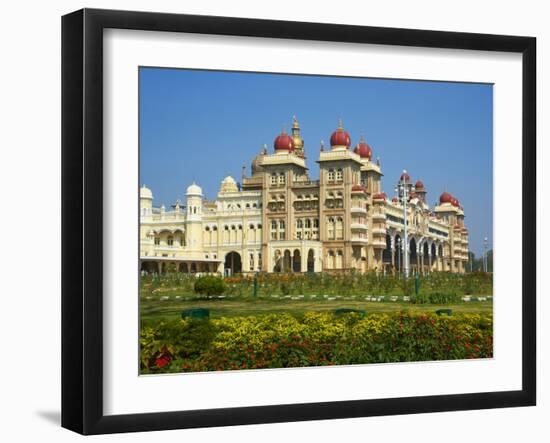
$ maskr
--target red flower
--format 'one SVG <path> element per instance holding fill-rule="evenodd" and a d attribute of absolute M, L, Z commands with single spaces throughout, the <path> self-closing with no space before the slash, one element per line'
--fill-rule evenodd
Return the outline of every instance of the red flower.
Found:
<path fill-rule="evenodd" d="M 158 368 L 162 368 L 166 366 L 171 363 L 172 358 L 167 354 L 163 354 L 155 360 L 155 363 Z"/>

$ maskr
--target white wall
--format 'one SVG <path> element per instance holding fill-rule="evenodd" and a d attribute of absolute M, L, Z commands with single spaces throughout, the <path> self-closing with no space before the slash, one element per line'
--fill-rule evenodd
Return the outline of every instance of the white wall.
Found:
<path fill-rule="evenodd" d="M 550 76 L 550 30 L 543 2 L 535 0 L 487 2 L 466 0 L 452 3 L 422 0 L 312 2 L 285 0 L 267 2 L 223 1 L 170 2 L 165 0 L 57 1 L 48 2 L 12 1 L 3 3 L 0 48 L 0 106 L 1 136 L 0 185 L 5 197 L 0 219 L 1 303 L 0 314 L 1 359 L 0 364 L 0 435 L 4 441 L 71 441 L 83 438 L 59 427 L 60 387 L 60 15 L 82 7 L 129 9 L 311 21 L 536 36 L 538 40 L 538 143 L 540 152 L 550 119 L 550 98 L 548 89 L 542 89 L 542 78 Z M 549 437 L 550 390 L 546 375 L 550 369 L 548 345 L 550 327 L 539 314 L 539 407 L 529 408 L 402 416 L 181 431 L 100 437 L 94 441 L 121 440 L 141 442 L 162 439 L 166 441 L 194 440 L 231 442 L 284 441 L 333 441 L 345 438 L 378 441 L 432 442 L 444 439 L 448 442 L 480 441 L 545 441 Z M 539 156 L 539 190 L 550 191 L 547 178 L 542 184 L 542 162 Z M 539 295 L 549 291 L 550 284 L 539 280 Z M 539 313 L 549 308 L 548 302 L 539 296 Z M 550 175 L 550 166 L 546 155 L 545 171 Z M 20 249 L 25 242 L 33 248 Z M 549 235 L 542 238 L 548 247 Z M 30 250 L 39 255 L 30 257 Z"/>

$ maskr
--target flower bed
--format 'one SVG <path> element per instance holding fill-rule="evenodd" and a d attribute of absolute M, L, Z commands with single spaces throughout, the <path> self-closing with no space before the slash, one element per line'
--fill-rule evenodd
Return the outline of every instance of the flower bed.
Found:
<path fill-rule="evenodd" d="M 233 297 L 252 297 L 254 292 L 253 287 L 255 277 L 257 282 L 257 297 L 269 297 L 273 295 L 288 296 L 308 295 L 349 296 L 356 295 L 361 296 L 368 295 L 409 296 L 414 293 L 414 277 L 407 280 L 390 275 L 377 275 L 373 273 L 362 274 L 353 272 L 334 274 L 323 273 L 301 274 L 272 274 L 262 273 L 255 276 L 235 276 L 224 279 L 225 289 L 224 294 Z M 437 294 L 442 294 L 450 298 L 472 294 L 481 295 L 492 295 L 492 274 L 478 272 L 463 274 L 455 274 L 443 272 L 439 272 L 420 277 L 420 293 L 424 295 Z M 141 295 L 148 296 L 172 292 L 183 295 L 194 295 L 195 276 L 188 274 L 171 273 L 158 276 L 149 275 L 141 277 Z"/>
<path fill-rule="evenodd" d="M 185 372 L 336 365 L 485 358 L 492 357 L 492 314 L 462 314 L 448 317 L 429 314 L 415 314 L 406 312 L 363 315 L 348 313 L 339 316 L 329 313 L 310 312 L 298 317 L 285 314 L 224 318 L 209 320 L 176 320 L 142 328 L 141 335 L 141 373 Z"/>

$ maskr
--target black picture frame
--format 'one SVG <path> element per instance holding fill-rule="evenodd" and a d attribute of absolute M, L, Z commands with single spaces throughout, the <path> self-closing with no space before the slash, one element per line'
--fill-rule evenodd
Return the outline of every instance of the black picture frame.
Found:
<path fill-rule="evenodd" d="M 62 426 L 82 434 L 95 434 L 312 420 L 525 406 L 536 405 L 536 117 L 536 38 L 525 37 L 370 27 L 207 16 L 83 9 L 64 16 L 62 20 Z M 108 28 L 307 40 L 509 52 L 522 54 L 523 75 L 522 120 L 522 181 L 523 189 L 522 218 L 522 390 L 476 393 L 298 404 L 290 404 L 106 416 L 103 412 L 103 318 L 102 278 L 103 256 L 103 199 L 103 87 L 103 31 Z"/>

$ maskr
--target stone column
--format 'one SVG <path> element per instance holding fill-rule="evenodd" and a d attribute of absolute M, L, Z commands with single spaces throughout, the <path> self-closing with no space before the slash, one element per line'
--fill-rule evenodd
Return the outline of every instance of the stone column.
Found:
<path fill-rule="evenodd" d="M 303 273 L 307 272 L 307 267 L 308 253 L 309 249 L 307 247 L 303 246 L 301 248 L 301 272 Z"/>

